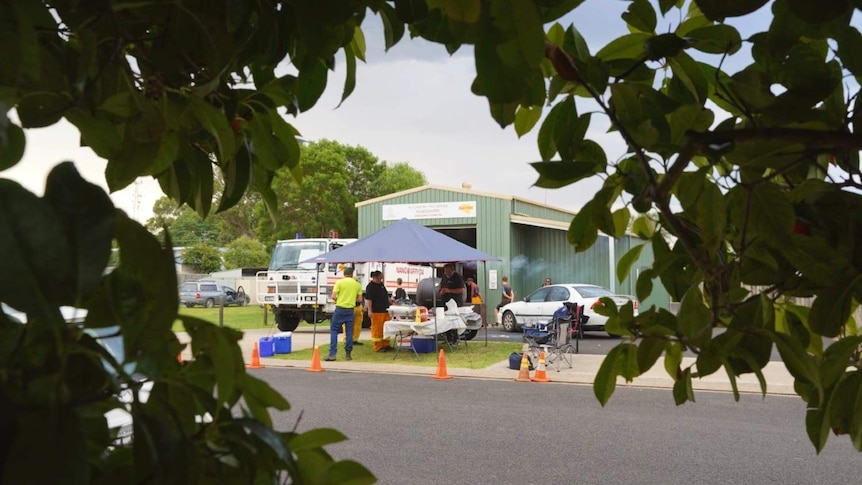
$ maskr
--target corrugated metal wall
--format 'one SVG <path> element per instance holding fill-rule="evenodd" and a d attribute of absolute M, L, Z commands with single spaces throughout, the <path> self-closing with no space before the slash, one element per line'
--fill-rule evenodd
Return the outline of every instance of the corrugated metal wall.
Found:
<path fill-rule="evenodd" d="M 573 219 L 572 213 L 510 197 L 476 193 L 466 190 L 427 187 L 361 204 L 358 208 L 359 236 L 364 237 L 395 221 L 382 221 L 383 205 L 476 201 L 476 217 L 416 220 L 421 224 L 435 228 L 476 228 L 476 249 L 501 258 L 500 262 L 477 263 L 478 284 L 490 309 L 500 301 L 501 278 L 506 274 L 515 291 L 517 299 L 521 299 L 543 284 L 545 278 L 550 277 L 556 283 L 574 282 L 595 284 L 615 289 L 618 293 L 635 294 L 635 276 L 622 283 L 612 282 L 611 260 L 618 261 L 637 240 L 631 237 L 615 240 L 613 248 L 609 237 L 601 236 L 588 251 L 576 254 L 566 237 L 566 230 L 540 227 L 510 222 L 510 216 L 515 215 L 568 223 Z M 669 305 L 666 292 L 657 283 L 651 296 L 643 305 L 653 304 L 665 308 Z M 649 247 L 644 249 L 639 260 L 632 268 L 634 273 L 652 265 L 652 253 Z M 489 270 L 497 270 L 497 290 L 488 289 Z"/>
<path fill-rule="evenodd" d="M 479 262 L 477 268 L 479 289 L 489 305 L 499 303 L 498 290 L 488 290 L 488 270 L 498 270 L 497 280 L 499 289 L 501 275 L 508 274 L 510 266 L 509 256 L 510 252 L 509 216 L 512 209 L 512 202 L 510 198 L 494 197 L 463 191 L 452 191 L 433 188 L 420 190 L 358 206 L 358 231 L 359 237 L 364 237 L 394 222 L 382 220 L 382 209 L 384 205 L 450 202 L 476 201 L 476 218 L 451 218 L 418 220 L 414 222 L 435 228 L 453 228 L 476 227 L 476 249 L 501 258 L 500 262 Z"/>
<path fill-rule="evenodd" d="M 549 277 L 556 283 L 587 283 L 608 287 L 610 281 L 608 238 L 601 237 L 590 250 L 577 254 L 567 240 L 566 231 L 518 224 L 512 224 L 512 272 L 510 279 L 519 299 L 527 295 L 542 285 L 545 279 Z"/>

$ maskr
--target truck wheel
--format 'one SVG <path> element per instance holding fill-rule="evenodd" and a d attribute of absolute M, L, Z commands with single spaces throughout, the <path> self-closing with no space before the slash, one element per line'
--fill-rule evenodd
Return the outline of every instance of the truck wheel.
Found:
<path fill-rule="evenodd" d="M 204 306 L 207 308 L 213 308 L 215 303 L 213 299 L 207 299 Z"/>
<path fill-rule="evenodd" d="M 283 332 L 291 332 L 295 330 L 298 326 L 300 322 L 300 318 L 289 314 L 284 312 L 276 312 L 275 315 L 275 319 L 278 329 Z"/>
<path fill-rule="evenodd" d="M 188 308 L 193 308 L 195 306 L 194 303 L 185 303 L 184 305 Z"/>

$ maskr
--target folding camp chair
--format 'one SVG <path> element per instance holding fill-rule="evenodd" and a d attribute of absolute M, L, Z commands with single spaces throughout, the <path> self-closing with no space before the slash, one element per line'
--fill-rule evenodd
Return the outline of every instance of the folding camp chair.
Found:
<path fill-rule="evenodd" d="M 569 324 L 564 340 L 560 345 L 561 350 L 565 353 L 579 353 L 579 341 L 583 338 L 583 333 L 581 325 L 583 318 L 583 307 L 585 306 L 570 302 L 564 302 L 565 311 L 565 315 L 560 317 Z"/>

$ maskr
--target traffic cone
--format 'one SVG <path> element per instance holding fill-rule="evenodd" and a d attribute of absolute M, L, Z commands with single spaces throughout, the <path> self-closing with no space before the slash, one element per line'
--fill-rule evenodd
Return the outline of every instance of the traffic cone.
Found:
<path fill-rule="evenodd" d="M 311 367 L 305 370 L 311 372 L 320 372 L 324 371 L 320 362 L 319 349 L 318 345 L 313 348 L 312 360 L 311 363 Z"/>
<path fill-rule="evenodd" d="M 252 369 L 259 369 L 264 367 L 260 362 L 258 343 L 259 342 L 255 341 L 252 353 L 251 364 L 246 366 L 247 368 Z"/>
<path fill-rule="evenodd" d="M 529 368 L 530 364 L 527 352 L 523 352 L 520 367 L 519 374 L 515 380 L 518 382 L 529 382 L 531 381 Z"/>
<path fill-rule="evenodd" d="M 440 349 L 438 358 L 437 373 L 431 377 L 434 379 L 450 379 L 454 377 L 447 374 L 444 349 Z"/>
<path fill-rule="evenodd" d="M 547 377 L 546 373 L 546 369 L 544 351 L 540 351 L 539 358 L 539 362 L 534 377 L 530 378 L 531 381 L 536 382 L 551 382 L 551 379 Z"/>

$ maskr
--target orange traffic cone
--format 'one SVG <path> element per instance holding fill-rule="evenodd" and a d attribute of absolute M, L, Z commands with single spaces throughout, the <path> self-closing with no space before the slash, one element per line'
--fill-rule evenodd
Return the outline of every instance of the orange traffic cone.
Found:
<path fill-rule="evenodd" d="M 520 367 L 519 374 L 515 380 L 518 382 L 529 382 L 531 381 L 529 368 L 530 364 L 527 352 L 523 352 Z"/>
<path fill-rule="evenodd" d="M 444 349 L 440 349 L 438 358 L 437 373 L 431 377 L 434 379 L 450 379 L 454 377 L 447 374 Z"/>
<path fill-rule="evenodd" d="M 534 376 L 529 380 L 536 382 L 551 382 L 551 379 L 547 377 L 546 373 L 546 369 L 544 352 L 542 350 L 539 355 L 539 362 Z"/>
<path fill-rule="evenodd" d="M 252 369 L 259 369 L 264 367 L 260 362 L 258 343 L 255 340 L 252 353 L 251 364 L 246 366 L 247 368 Z"/>
<path fill-rule="evenodd" d="M 321 372 L 325 370 L 321 366 L 319 352 L 319 347 L 315 346 L 313 350 L 312 358 L 311 367 L 305 370 L 312 372 Z"/>

